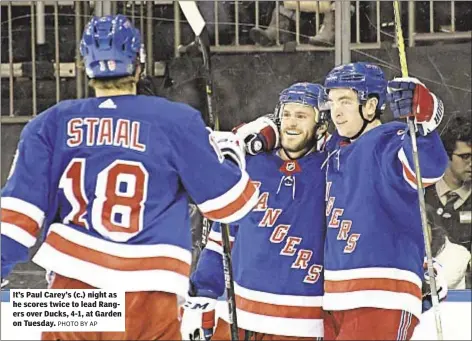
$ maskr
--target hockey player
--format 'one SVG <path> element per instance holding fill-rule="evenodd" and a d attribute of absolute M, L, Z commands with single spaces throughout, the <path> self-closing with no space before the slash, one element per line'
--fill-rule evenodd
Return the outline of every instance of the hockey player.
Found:
<path fill-rule="evenodd" d="M 245 156 L 235 135 L 230 133 L 210 133 L 205 127 L 199 112 L 186 105 L 172 102 L 162 98 L 136 95 L 136 85 L 141 70 L 140 59 L 141 40 L 139 32 L 125 16 L 117 15 L 91 19 L 83 34 L 80 49 L 96 98 L 63 101 L 45 111 L 26 125 L 21 135 L 11 174 L 1 194 L 1 209 L 2 277 L 6 277 L 17 262 L 28 260 L 28 249 L 36 243 L 42 224 L 46 227 L 43 243 L 32 261 L 56 274 L 50 286 L 55 289 L 79 289 L 100 288 L 126 292 L 126 312 L 125 332 L 114 333 L 52 332 L 43 333 L 43 340 L 112 339 L 135 340 L 177 340 L 181 339 L 177 303 L 177 296 L 185 297 L 188 291 L 190 260 L 190 230 L 188 214 L 188 194 L 210 220 L 228 223 L 242 219 L 257 203 L 258 191 L 245 170 Z"/>
<path fill-rule="evenodd" d="M 410 339 L 422 311 L 421 288 L 424 273 L 423 262 L 425 252 L 412 154 L 412 142 L 406 123 L 394 122 L 381 125 L 380 116 L 388 97 L 393 114 L 397 118 L 410 116 L 414 121 L 417 131 L 417 140 L 423 184 L 429 186 L 441 178 L 447 166 L 448 158 L 436 129 L 443 116 L 443 103 L 415 78 L 399 78 L 389 82 L 387 95 L 387 82 L 382 71 L 378 66 L 367 63 L 354 63 L 336 67 L 328 74 L 325 83 L 331 108 L 331 117 L 341 138 L 338 144 L 334 145 L 325 166 L 327 172 L 326 199 L 327 229 L 324 258 L 325 293 L 322 306 L 327 312 L 325 316 L 325 338 L 329 340 L 374 340 Z"/>
<path fill-rule="evenodd" d="M 314 340 L 323 336 L 322 302 L 323 286 L 323 243 L 325 231 L 324 212 L 325 175 L 321 167 L 326 155 L 317 151 L 317 140 L 325 130 L 318 106 L 318 96 L 324 91 L 321 85 L 308 83 L 297 83 L 281 92 L 278 109 L 280 128 L 281 147 L 274 151 L 247 158 L 247 170 L 254 182 L 258 184 L 261 193 L 258 202 L 253 211 L 238 223 L 230 225 L 234 279 L 238 324 L 240 328 L 240 339 L 289 340 Z M 198 339 L 203 336 L 208 340 L 213 333 L 215 305 L 218 297 L 222 296 L 225 288 L 223 270 L 220 224 L 216 223 L 212 228 L 207 245 L 202 253 L 195 272 L 191 275 L 191 290 L 185 306 L 182 328 L 182 338 Z M 229 325 L 219 318 L 212 340 L 230 340 Z M 264 126 L 265 118 L 261 118 L 261 128 Z M 261 129 L 264 137 L 271 134 L 264 134 L 265 129 Z M 268 136 L 265 141 L 274 139 Z"/>

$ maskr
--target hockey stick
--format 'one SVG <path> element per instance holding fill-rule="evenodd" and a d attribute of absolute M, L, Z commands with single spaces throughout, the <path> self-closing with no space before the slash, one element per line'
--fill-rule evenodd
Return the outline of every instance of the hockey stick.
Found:
<path fill-rule="evenodd" d="M 208 33 L 206 29 L 206 24 L 195 2 L 196 1 L 179 1 L 179 5 L 194 33 L 196 37 L 195 41 L 185 46 L 179 46 L 179 52 L 188 52 L 195 53 L 196 50 L 201 50 L 203 59 L 206 98 L 208 117 L 208 121 L 207 123 L 212 129 L 219 130 L 219 121 L 217 115 L 214 114 L 212 97 L 213 91 L 213 86 L 212 82 L 209 43 Z M 207 242 L 208 235 L 211 228 L 211 221 L 204 217 L 202 219 L 202 233 L 199 247 L 203 249 Z M 194 258 L 198 259 L 198 255 Z"/>
<path fill-rule="evenodd" d="M 432 302 L 435 318 L 436 329 L 438 340 L 443 340 L 443 336 L 439 305 L 439 300 L 434 272 L 432 252 L 430 241 L 430 230 L 428 229 L 424 194 L 424 188 L 422 180 L 417 146 L 416 133 L 414 123 L 414 118 L 410 117 L 407 120 L 409 131 L 412 142 L 412 150 L 415 169 L 416 181 L 419 204 L 424 240 L 427 262 L 427 268 L 430 280 Z M 395 0 L 393 4 L 394 8 L 395 22 L 397 42 L 402 73 L 402 77 L 408 77 L 408 71 L 403 34 L 401 23 L 399 4 L 398 0 Z"/>
<path fill-rule="evenodd" d="M 179 4 L 196 37 L 196 42 L 199 46 L 201 50 L 203 59 L 203 64 L 205 75 L 205 84 L 206 98 L 209 122 L 210 127 L 219 131 L 219 124 L 218 115 L 213 112 L 213 86 L 211 72 L 210 47 L 210 42 L 205 22 L 197 6 L 195 1 L 179 1 Z M 232 340 L 238 341 L 239 339 L 236 310 L 236 305 L 232 267 L 231 252 L 231 247 L 229 237 L 230 232 L 228 224 L 221 224 L 221 229 L 223 252 L 222 258 L 223 258 L 224 275 L 227 298 L 229 315 L 229 321 Z M 206 244 L 211 224 L 207 218 L 203 218 L 202 239 L 202 249 Z"/>

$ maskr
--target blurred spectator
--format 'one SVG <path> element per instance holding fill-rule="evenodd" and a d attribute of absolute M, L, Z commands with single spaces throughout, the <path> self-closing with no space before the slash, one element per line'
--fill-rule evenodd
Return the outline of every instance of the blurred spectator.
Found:
<path fill-rule="evenodd" d="M 217 8 L 218 28 L 218 33 L 219 33 L 221 42 L 224 44 L 230 43 L 231 39 L 233 25 L 232 24 L 233 21 L 231 1 L 219 1 L 215 9 L 215 4 L 213 1 L 200 1 L 197 3 L 202 15 L 205 20 L 207 24 L 207 29 L 213 44 L 214 44 L 214 40 L 216 28 L 215 21 L 215 10 Z"/>
<path fill-rule="evenodd" d="M 216 29 L 218 29 L 219 41 L 220 45 L 235 44 L 235 29 L 236 9 L 238 16 L 238 22 L 239 44 L 246 44 L 249 39 L 249 28 L 254 26 L 255 22 L 255 1 L 224 1 L 218 0 L 215 7 L 215 1 L 200 1 L 197 3 L 204 19 L 205 19 L 212 44 L 216 43 L 215 42 Z M 259 8 L 260 19 L 264 20 L 265 17 L 269 17 L 271 11 L 274 6 L 273 2 L 267 1 L 260 1 Z M 216 17 L 218 20 L 218 27 L 216 27 Z M 215 15 L 215 9 L 217 9 L 217 18 Z"/>
<path fill-rule="evenodd" d="M 415 7 L 417 12 L 416 25 L 416 32 L 429 32 L 429 28 L 431 23 L 431 18 L 433 21 L 433 28 L 435 32 L 451 32 L 452 28 L 451 24 L 452 12 L 451 1 L 415 1 Z M 472 11 L 470 4 L 470 1 L 454 1 L 454 19 L 455 29 L 458 31 L 468 31 L 472 29 L 472 23 L 470 19 Z M 430 17 L 430 6 L 433 5 L 433 18 Z"/>
<path fill-rule="evenodd" d="M 322 45 L 333 46 L 335 41 L 334 42 L 335 32 L 335 5 L 332 1 L 330 6 L 321 8 L 319 12 L 323 14 L 322 24 L 318 32 L 315 36 L 309 38 L 309 43 L 315 45 Z"/>
<path fill-rule="evenodd" d="M 471 274 L 469 264 L 470 266 L 471 255 L 469 251 L 464 247 L 450 241 L 443 226 L 443 218 L 437 214 L 434 208 L 430 205 L 426 205 L 426 209 L 428 226 L 431 232 L 431 241 L 432 255 L 443 266 L 443 272 L 448 284 L 448 289 L 465 289 L 467 284 L 467 288 L 470 288 Z"/>
<path fill-rule="evenodd" d="M 255 27 L 250 30 L 250 37 L 252 41 L 263 46 L 270 46 L 276 44 L 277 34 L 277 8 L 274 8 L 272 14 L 270 22 L 266 30 L 259 27 Z M 280 35 L 279 37 L 282 44 L 287 42 L 293 40 L 289 34 L 291 23 L 295 18 L 295 12 L 291 10 L 287 10 L 281 3 L 278 10 L 278 20 Z"/>
<path fill-rule="evenodd" d="M 471 220 L 472 201 L 471 196 L 471 155 L 472 157 L 471 124 L 470 117 L 465 116 L 463 117 L 457 117 L 451 120 L 445 130 L 442 138 L 447 152 L 450 158 L 449 166 L 445 173 L 444 177 L 433 186 L 427 187 L 425 195 L 425 199 L 427 203 L 434 207 L 438 215 L 442 216 L 444 220 L 444 227 L 448 233 L 452 242 L 465 246 L 470 252 L 471 248 L 472 233 Z"/>
<path fill-rule="evenodd" d="M 250 35 L 251 40 L 263 46 L 268 46 L 276 44 L 277 32 L 277 21 L 278 19 L 280 32 L 279 39 L 282 44 L 295 40 L 294 36 L 290 31 L 296 19 L 296 9 L 299 4 L 301 13 L 307 13 L 311 14 L 317 13 L 324 14 L 323 23 L 317 36 L 309 38 L 310 43 L 318 42 L 330 45 L 334 45 L 334 16 L 333 7 L 330 1 L 321 1 L 317 2 L 311 1 L 285 1 L 277 8 L 273 8 L 271 19 L 267 29 L 263 29 L 259 27 L 251 28 Z"/>

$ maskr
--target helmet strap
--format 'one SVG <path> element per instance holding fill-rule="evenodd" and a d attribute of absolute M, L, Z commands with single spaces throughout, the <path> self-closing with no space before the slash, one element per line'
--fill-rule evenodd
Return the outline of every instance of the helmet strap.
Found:
<path fill-rule="evenodd" d="M 359 105 L 359 111 L 358 111 L 363 121 L 363 124 L 359 131 L 353 136 L 349 138 L 351 141 L 356 139 L 360 136 L 362 135 L 362 134 L 365 130 L 368 124 L 373 122 L 378 118 L 377 116 L 379 115 L 375 114 L 374 117 L 370 120 L 368 120 L 364 117 L 363 112 L 362 105 Z"/>

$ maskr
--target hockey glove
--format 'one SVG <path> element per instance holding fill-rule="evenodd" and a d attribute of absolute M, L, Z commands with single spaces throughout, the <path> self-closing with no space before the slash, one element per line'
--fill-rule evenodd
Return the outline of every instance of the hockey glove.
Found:
<path fill-rule="evenodd" d="M 254 156 L 263 151 L 270 151 L 279 146 L 279 130 L 273 120 L 266 116 L 262 116 L 255 120 L 245 124 L 243 124 L 233 129 L 233 132 L 239 136 L 245 143 L 246 152 Z"/>
<path fill-rule="evenodd" d="M 210 340 L 213 335 L 215 323 L 215 313 L 216 299 L 204 297 L 193 297 L 187 296 L 184 306 L 184 310 L 182 319 L 181 330 L 182 338 L 185 340 Z"/>
<path fill-rule="evenodd" d="M 388 90 L 387 99 L 390 103 L 390 107 L 395 118 L 413 117 L 415 122 L 416 131 L 425 136 L 438 127 L 442 120 L 444 113 L 444 109 L 443 102 L 427 89 L 418 79 L 409 77 L 403 78 L 396 78 L 388 83 Z"/>
<path fill-rule="evenodd" d="M 435 275 L 436 285 L 438 296 L 440 302 L 444 300 L 447 296 L 448 291 L 447 282 L 442 266 L 433 258 L 433 267 Z M 423 266 L 424 270 L 424 279 L 422 289 L 422 293 L 423 297 L 422 302 L 422 312 L 424 313 L 432 307 L 432 297 L 430 283 L 430 278 L 428 273 L 426 259 Z"/>
<path fill-rule="evenodd" d="M 210 130 L 210 143 L 212 144 L 220 159 L 224 158 L 229 159 L 237 164 L 241 170 L 245 170 L 246 166 L 244 142 L 242 140 L 239 136 L 231 132 L 213 131 L 208 128 L 206 128 Z"/>

